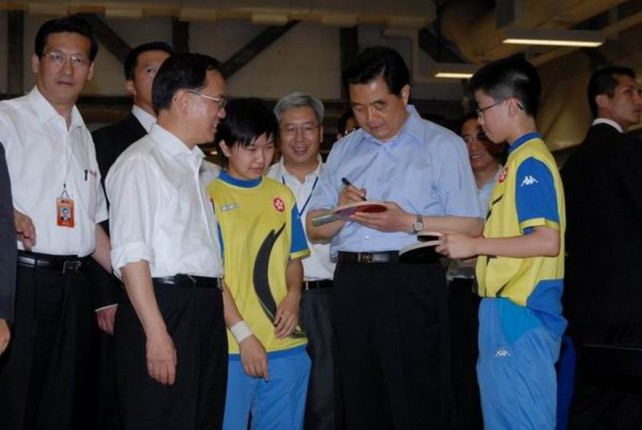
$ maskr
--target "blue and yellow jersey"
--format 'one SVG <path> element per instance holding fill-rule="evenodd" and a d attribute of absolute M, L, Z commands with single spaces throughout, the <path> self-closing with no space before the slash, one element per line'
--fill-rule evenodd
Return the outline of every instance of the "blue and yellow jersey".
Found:
<path fill-rule="evenodd" d="M 286 350 L 306 344 L 307 340 L 298 326 L 291 337 L 279 340 L 274 335 L 275 328 L 273 322 L 277 306 L 287 293 L 286 268 L 289 260 L 304 257 L 309 254 L 303 228 L 299 220 L 295 197 L 287 187 L 282 184 L 265 177 L 254 180 L 237 180 L 224 172 L 208 186 L 208 192 L 213 201 L 219 230 L 224 266 L 225 281 L 241 314 L 253 333 L 261 342 L 268 353 Z M 229 354 L 239 354 L 239 348 L 232 334 L 228 332 Z"/>
<path fill-rule="evenodd" d="M 478 258 L 476 270 L 480 296 L 491 298 L 506 298 L 513 304 L 531 309 L 542 323 L 557 335 L 561 335 L 567 323 L 561 315 L 561 295 L 563 290 L 565 213 L 563 188 L 555 161 L 538 133 L 530 133 L 523 136 L 511 145 L 506 165 L 500 175 L 493 191 L 484 229 L 484 237 L 491 238 L 513 237 L 528 234 L 533 227 L 544 226 L 560 232 L 560 253 L 554 257 L 513 258 L 492 256 L 482 256 Z"/>

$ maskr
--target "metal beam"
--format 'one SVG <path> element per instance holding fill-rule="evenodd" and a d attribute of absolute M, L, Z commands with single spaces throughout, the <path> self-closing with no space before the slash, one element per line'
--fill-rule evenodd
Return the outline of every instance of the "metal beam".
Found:
<path fill-rule="evenodd" d="M 219 70 L 223 76 L 227 79 L 251 61 L 255 57 L 295 26 L 300 22 L 297 20 L 293 20 L 281 26 L 269 26 L 241 49 L 232 55 L 228 60 L 221 64 Z"/>
<path fill-rule="evenodd" d="M 126 57 L 132 48 L 106 23 L 95 14 L 80 14 L 80 16 L 88 22 L 92 27 L 100 43 L 122 63 L 124 63 Z"/>
<path fill-rule="evenodd" d="M 418 44 L 421 50 L 431 57 L 434 61 L 442 63 L 468 63 L 463 56 L 455 51 L 456 48 L 451 48 L 451 44 L 442 37 L 438 38 L 427 28 L 425 27 L 418 31 Z"/>
<path fill-rule="evenodd" d="M 7 14 L 8 23 L 7 28 L 7 38 L 6 36 L 8 54 L 7 65 L 7 92 L 14 94 L 22 94 L 24 90 L 23 86 L 24 70 L 24 11 L 9 11 Z"/>
<path fill-rule="evenodd" d="M 340 63 L 341 71 L 345 70 L 352 59 L 355 58 L 358 53 L 359 48 L 358 43 L 358 29 L 355 25 L 354 27 L 340 29 Z M 341 95 L 343 99 L 348 99 L 347 91 L 342 81 L 341 86 Z"/>

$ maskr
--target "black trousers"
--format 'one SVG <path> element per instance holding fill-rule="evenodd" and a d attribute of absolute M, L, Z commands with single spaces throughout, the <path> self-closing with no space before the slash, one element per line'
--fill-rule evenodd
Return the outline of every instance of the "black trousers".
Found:
<path fill-rule="evenodd" d="M 228 352 L 221 293 L 217 288 L 203 288 L 154 285 L 154 289 L 159 308 L 177 352 L 177 367 L 175 384 L 170 386 L 158 383 L 149 376 L 146 360 L 146 337 L 141 324 L 131 303 L 127 301 L 121 303 L 117 312 L 115 329 L 117 386 L 125 428 L 129 430 L 219 430 L 222 426 L 227 379 Z"/>
<path fill-rule="evenodd" d="M 307 351 L 312 362 L 306 402 L 305 419 L 305 430 L 334 430 L 338 428 L 336 414 L 341 405 L 337 405 L 338 399 L 335 395 L 335 380 L 337 376 L 334 357 L 335 342 L 331 314 L 331 299 L 332 289 L 315 289 L 303 291 L 300 315 L 301 324 L 308 338 Z"/>
<path fill-rule="evenodd" d="M 473 293 L 474 280 L 470 278 L 455 278 L 449 282 L 450 339 L 451 355 L 451 372 L 453 399 L 453 428 L 457 430 L 483 430 L 483 422 L 479 386 L 477 380 L 476 366 L 478 355 L 478 335 L 479 323 L 478 316 L 480 297 Z"/>
<path fill-rule="evenodd" d="M 38 430 L 89 429 L 86 407 L 86 375 L 91 313 L 89 309 L 86 276 L 82 274 L 72 274 L 64 275 L 50 270 L 19 267 L 17 273 L 16 306 L 15 323 L 9 348 L 0 359 L 0 427 L 4 430 Z"/>
<path fill-rule="evenodd" d="M 450 411 L 447 287 L 443 269 L 439 263 L 425 264 L 386 263 L 378 264 L 338 263 L 335 272 L 333 294 L 333 313 L 337 345 L 337 357 L 340 370 L 340 389 L 343 396 L 347 429 L 388 430 L 446 429 Z"/>
<path fill-rule="evenodd" d="M 94 315 L 92 319 L 90 362 L 89 366 L 90 370 L 88 381 L 89 398 L 92 421 L 92 429 L 99 430 L 122 430 L 123 426 L 119 413 L 116 383 L 115 344 L 113 335 L 107 334 L 99 328 L 95 314 L 96 305 L 93 302 L 89 304 Z M 91 284 L 94 289 L 101 283 L 109 283 L 116 284 L 116 282 L 105 270 L 92 260 L 88 266 L 88 277 Z M 90 290 L 90 302 L 92 294 L 93 290 Z"/>
<path fill-rule="evenodd" d="M 642 324 L 638 323 L 629 324 L 577 324 L 569 326 L 568 334 L 572 338 L 577 354 L 578 363 L 576 370 L 574 392 L 569 413 L 569 429 L 586 430 L 623 430 L 642 429 L 642 378 L 636 377 L 626 377 L 618 375 L 585 373 L 581 372 L 581 344 L 642 344 Z"/>

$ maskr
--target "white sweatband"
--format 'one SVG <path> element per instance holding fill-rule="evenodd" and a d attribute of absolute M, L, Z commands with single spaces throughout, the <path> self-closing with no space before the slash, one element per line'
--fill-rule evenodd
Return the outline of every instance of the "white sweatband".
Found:
<path fill-rule="evenodd" d="M 253 334 L 245 322 L 245 321 L 241 320 L 229 328 L 231 332 L 235 338 L 238 344 L 239 344 L 244 340 L 249 337 L 253 335 Z"/>

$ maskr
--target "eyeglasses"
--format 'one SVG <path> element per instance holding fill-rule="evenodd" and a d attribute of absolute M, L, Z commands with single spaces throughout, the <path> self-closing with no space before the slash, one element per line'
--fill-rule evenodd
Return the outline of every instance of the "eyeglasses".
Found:
<path fill-rule="evenodd" d="M 86 56 L 82 55 L 66 55 L 57 51 L 53 51 L 43 55 L 43 57 L 47 58 L 52 64 L 58 67 L 62 67 L 68 60 L 71 62 L 73 68 L 78 69 L 83 69 L 88 67 L 91 62 Z"/>
<path fill-rule="evenodd" d="M 310 138 L 315 136 L 316 130 L 320 127 L 316 124 L 307 123 L 302 125 L 288 125 L 285 127 L 281 128 L 281 133 L 283 137 L 290 138 L 294 137 L 298 131 L 302 133 L 305 137 Z"/>
<path fill-rule="evenodd" d="M 500 101 L 495 103 L 489 106 L 483 108 L 479 108 L 475 109 L 476 112 L 478 117 L 482 117 L 485 111 L 501 104 L 506 100 L 502 100 Z"/>
<path fill-rule="evenodd" d="M 505 99 L 500 101 L 499 101 L 489 106 L 483 108 L 479 108 L 475 109 L 475 113 L 476 112 L 478 117 L 482 117 L 485 111 L 491 108 L 499 105 L 503 103 L 509 99 Z M 517 102 L 516 104 L 519 110 L 523 110 L 524 109 L 521 103 Z"/>
<path fill-rule="evenodd" d="M 187 92 L 212 101 L 218 104 L 219 109 L 222 109 L 227 105 L 228 101 L 226 98 L 222 97 L 216 97 L 210 96 L 191 90 L 187 90 Z"/>

